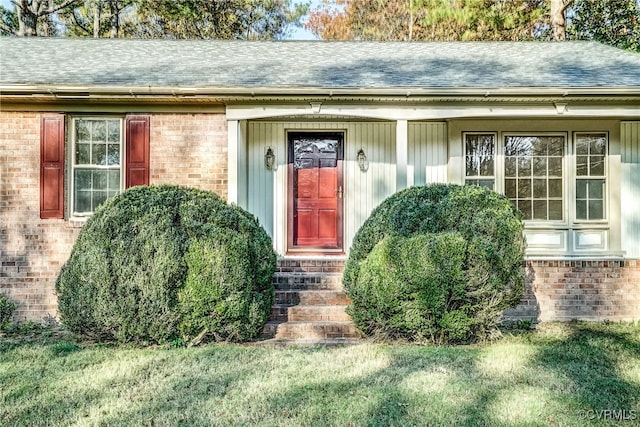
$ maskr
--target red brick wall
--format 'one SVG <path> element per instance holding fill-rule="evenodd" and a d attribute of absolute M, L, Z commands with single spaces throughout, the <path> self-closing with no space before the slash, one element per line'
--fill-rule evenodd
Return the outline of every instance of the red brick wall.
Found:
<path fill-rule="evenodd" d="M 150 179 L 151 184 L 172 184 L 183 185 L 213 191 L 226 198 L 227 194 L 227 123 L 224 114 L 160 114 L 151 116 Z"/>
<path fill-rule="evenodd" d="M 40 113 L 0 112 L 0 291 L 18 303 L 15 321 L 31 320 L 40 322 L 55 318 L 57 314 L 57 305 L 55 293 L 55 281 L 61 267 L 68 258 L 73 244 L 82 226 L 82 222 L 50 219 L 40 220 L 39 212 Z M 227 192 L 226 133 L 226 121 L 223 114 L 156 114 L 151 116 L 150 178 L 152 184 L 170 183 L 212 190 L 225 197 Z"/>
<path fill-rule="evenodd" d="M 506 313 L 509 320 L 528 319 L 544 321 L 558 320 L 563 321 L 574 319 L 593 320 L 640 320 L 640 261 L 632 260 L 601 261 L 597 260 L 565 261 L 552 261 L 532 260 L 526 262 L 527 286 L 524 298 L 520 306 Z"/>

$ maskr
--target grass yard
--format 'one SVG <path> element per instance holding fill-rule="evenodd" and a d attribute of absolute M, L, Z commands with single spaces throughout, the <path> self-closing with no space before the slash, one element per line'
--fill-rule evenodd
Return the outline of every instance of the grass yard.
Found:
<path fill-rule="evenodd" d="M 197 348 L 126 348 L 103 345 L 83 345 L 67 339 L 48 337 L 0 336 L 0 426 L 71 425 L 75 426 L 110 425 L 152 426 L 197 425 L 321 425 L 358 426 L 365 425 L 572 426 L 595 425 L 640 425 L 640 324 L 600 324 L 574 323 L 545 325 L 537 331 L 507 336 L 497 343 L 471 346 L 441 347 L 365 343 L 357 346 L 322 348 L 215 345 Z"/>

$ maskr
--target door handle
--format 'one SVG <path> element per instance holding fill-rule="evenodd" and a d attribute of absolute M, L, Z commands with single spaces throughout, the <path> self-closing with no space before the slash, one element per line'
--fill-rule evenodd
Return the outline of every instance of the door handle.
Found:
<path fill-rule="evenodd" d="M 337 194 L 338 198 L 342 199 L 343 197 L 343 191 L 342 186 L 339 186 L 337 192 Z"/>

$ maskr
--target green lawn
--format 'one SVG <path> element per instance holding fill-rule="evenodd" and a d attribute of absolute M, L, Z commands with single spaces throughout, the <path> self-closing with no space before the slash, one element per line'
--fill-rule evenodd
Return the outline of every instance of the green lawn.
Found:
<path fill-rule="evenodd" d="M 175 349 L 153 348 L 141 349 L 79 344 L 64 338 L 0 336 L 0 425 L 134 425 L 283 425 L 354 425 L 412 425 L 527 426 L 640 425 L 640 324 L 547 324 L 535 332 L 509 335 L 497 343 L 473 346 L 441 347 L 365 343 L 347 347 L 279 347 L 224 345 Z M 615 418 L 628 418 L 622 424 Z"/>

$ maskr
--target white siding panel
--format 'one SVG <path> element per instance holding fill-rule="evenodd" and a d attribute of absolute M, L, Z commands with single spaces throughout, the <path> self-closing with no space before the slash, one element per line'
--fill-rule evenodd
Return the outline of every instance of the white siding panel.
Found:
<path fill-rule="evenodd" d="M 413 179 L 409 176 L 408 181 L 414 185 L 422 185 L 430 183 L 447 183 L 447 165 L 448 161 L 447 144 L 447 125 L 443 122 L 409 122 L 409 171 L 413 170 Z"/>
<path fill-rule="evenodd" d="M 344 164 L 344 239 L 345 249 L 349 249 L 354 235 L 373 209 L 387 197 L 395 192 L 396 182 L 395 159 L 395 122 L 314 122 L 250 121 L 247 126 L 247 172 L 248 194 L 247 209 L 256 216 L 274 240 L 274 246 L 281 255 L 286 251 L 287 191 L 287 151 L 286 130 L 331 131 L 345 131 Z M 264 165 L 264 154 L 270 145 L 276 153 L 276 171 L 267 171 Z M 369 169 L 365 172 L 360 171 L 355 156 L 361 147 L 369 160 Z"/>
<path fill-rule="evenodd" d="M 626 257 L 631 258 L 640 258 L 640 121 L 621 122 L 621 203 L 623 207 L 621 210 L 621 224 L 622 250 L 626 252 Z"/>

